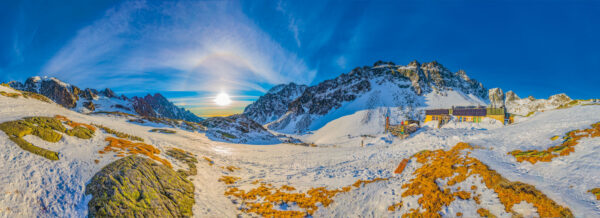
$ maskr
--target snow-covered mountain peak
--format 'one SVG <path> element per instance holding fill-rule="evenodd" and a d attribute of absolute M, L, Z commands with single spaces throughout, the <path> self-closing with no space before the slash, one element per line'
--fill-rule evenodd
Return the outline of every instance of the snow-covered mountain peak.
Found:
<path fill-rule="evenodd" d="M 415 60 L 407 65 L 397 65 L 392 62 L 378 61 L 371 66 L 358 67 L 337 77 L 303 89 L 291 88 L 291 85 L 278 85 L 254 103 L 247 107 L 244 114 L 262 124 L 269 123 L 270 129 L 286 132 L 293 132 L 309 130 L 323 126 L 326 122 L 359 110 L 367 110 L 379 107 L 396 107 L 425 108 L 429 105 L 437 107 L 449 107 L 453 105 L 475 105 L 486 104 L 488 92 L 481 83 L 469 78 L 464 71 L 452 72 L 436 61 L 428 62 L 422 64 Z M 288 92 L 279 94 L 285 86 L 301 94 L 296 97 Z M 273 99 L 277 99 L 277 108 L 284 106 L 285 110 L 279 109 L 273 114 Z"/>
<path fill-rule="evenodd" d="M 89 88 L 81 89 L 74 85 L 62 81 L 54 77 L 40 76 L 29 77 L 24 83 L 13 81 L 8 84 L 14 89 L 42 94 L 64 107 L 81 112 L 91 112 L 95 111 L 112 112 L 122 112 L 144 116 L 185 120 L 195 122 L 203 120 L 190 112 L 182 108 L 176 106 L 159 93 L 152 95 L 149 94 L 143 98 L 135 97 L 130 99 L 124 96 L 118 97 L 111 89 L 107 88 L 101 91 Z"/>

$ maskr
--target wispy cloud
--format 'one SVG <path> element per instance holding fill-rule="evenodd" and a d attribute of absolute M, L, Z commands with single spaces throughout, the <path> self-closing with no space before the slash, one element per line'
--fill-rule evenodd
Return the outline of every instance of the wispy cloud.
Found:
<path fill-rule="evenodd" d="M 46 64 L 43 71 L 48 75 L 63 77 L 67 80 L 88 85 L 112 85 L 137 86 L 142 87 L 150 85 L 156 90 L 226 92 L 235 94 L 255 90 L 265 92 L 265 86 L 293 81 L 301 83 L 310 83 L 315 75 L 315 71 L 309 68 L 303 60 L 284 48 L 246 17 L 237 3 L 227 2 L 186 2 L 153 4 L 141 1 L 123 3 L 106 12 L 104 16 L 89 26 L 85 27 Z"/>
<path fill-rule="evenodd" d="M 288 21 L 288 27 L 289 31 L 291 31 L 294 37 L 296 43 L 298 47 L 301 47 L 300 35 L 299 20 L 284 8 L 284 2 L 280 0 L 277 5 L 276 10 L 280 12 L 285 16 L 287 17 Z"/>
<path fill-rule="evenodd" d="M 238 3 L 225 1 L 191 2 L 168 2 L 154 3 L 142 1 L 130 1 L 117 6 L 105 12 L 104 16 L 82 29 L 62 48 L 54 56 L 43 68 L 43 74 L 58 77 L 70 82 L 86 87 L 111 87 L 125 90 L 138 89 L 170 91 L 198 91 L 211 94 L 222 92 L 239 95 L 249 91 L 266 92 L 269 86 L 282 83 L 292 82 L 310 84 L 314 78 L 316 71 L 308 67 L 306 63 L 294 53 L 287 50 L 246 16 Z M 196 99 L 202 106 L 207 106 L 211 99 Z M 200 105 L 190 101 L 178 103 L 188 105 Z"/>

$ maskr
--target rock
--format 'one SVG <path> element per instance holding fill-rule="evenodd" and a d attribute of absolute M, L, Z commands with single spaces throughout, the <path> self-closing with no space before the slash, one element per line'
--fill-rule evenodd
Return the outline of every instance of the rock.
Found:
<path fill-rule="evenodd" d="M 505 105 L 507 102 L 511 102 L 516 100 L 520 100 L 520 99 L 512 90 L 507 92 L 506 91 L 505 101 Z"/>
<path fill-rule="evenodd" d="M 92 198 L 88 204 L 88 216 L 94 217 L 191 217 L 194 203 L 194 187 L 192 183 L 183 176 L 167 166 L 157 163 L 150 159 L 133 155 L 118 160 L 106 166 L 92 178 L 91 182 L 86 187 L 86 194 L 91 194 Z"/>
<path fill-rule="evenodd" d="M 112 98 L 118 97 L 117 96 L 111 89 L 107 88 L 106 89 L 100 92 L 102 94 L 107 97 Z"/>
<path fill-rule="evenodd" d="M 84 91 L 79 94 L 79 96 L 89 101 L 93 100 L 98 96 L 91 90 L 93 89 L 86 88 Z"/>
<path fill-rule="evenodd" d="M 571 102 L 573 100 L 565 94 L 558 94 L 551 96 L 547 99 L 536 99 L 532 96 L 527 97 L 522 99 L 517 96 L 513 91 L 508 91 L 505 96 L 504 103 L 505 107 L 509 113 L 525 116 L 527 116 L 535 112 L 554 109 L 558 108 L 562 106 Z"/>
<path fill-rule="evenodd" d="M 93 102 L 87 101 L 89 102 L 84 102 L 83 105 L 84 107 L 93 112 L 94 110 L 95 112 L 95 106 Z"/>
<path fill-rule="evenodd" d="M 24 84 L 17 82 L 11 82 L 10 85 L 11 87 L 19 90 L 31 92 L 41 94 L 47 97 L 57 103 L 67 108 L 75 108 L 79 96 L 72 93 L 79 93 L 79 88 L 67 84 L 55 78 L 51 77 L 32 77 L 28 78 Z"/>
<path fill-rule="evenodd" d="M 157 93 L 153 95 L 149 94 L 142 98 L 138 97 L 132 97 L 134 111 L 135 110 L 140 116 L 151 117 L 163 118 L 176 119 L 183 120 L 193 122 L 199 122 L 203 120 L 194 114 L 189 111 L 182 108 L 176 106 L 171 102 L 168 101 L 165 97 L 158 93 Z"/>
<path fill-rule="evenodd" d="M 404 66 L 396 65 L 391 62 L 378 61 L 372 67 L 368 66 L 354 69 L 347 74 L 342 74 L 337 77 L 306 88 L 299 97 L 289 103 L 286 112 L 270 110 L 267 106 L 258 107 L 259 104 L 265 104 L 257 101 L 257 106 L 250 105 L 244 113 L 264 124 L 272 119 L 274 121 L 269 123 L 267 128 L 282 132 L 303 132 L 311 128 L 315 119 L 341 107 L 346 103 L 351 102 L 369 92 L 375 87 L 385 83 L 407 90 L 393 97 L 400 99 L 413 99 L 433 92 L 443 96 L 446 91 L 454 90 L 482 99 L 488 99 L 488 90 L 484 88 L 482 84 L 475 80 L 468 77 L 465 71 L 459 70 L 455 74 L 436 61 L 422 64 L 415 60 Z M 278 97 L 268 97 L 272 99 L 286 99 L 286 95 L 280 93 Z M 264 96 L 273 95 L 276 93 L 268 93 Z M 281 105 L 285 101 L 276 101 Z M 403 106 L 415 103 L 411 102 Z"/>
<path fill-rule="evenodd" d="M 270 144 L 281 143 L 277 136 L 266 130 L 263 126 L 242 114 L 238 114 L 227 117 L 214 117 L 208 118 L 200 123 L 207 128 L 206 135 L 208 137 L 212 140 L 229 142 L 233 143 L 254 144 Z"/>
<path fill-rule="evenodd" d="M 295 100 L 306 90 L 307 86 L 305 85 L 298 85 L 294 83 L 278 85 L 270 89 L 267 93 L 245 108 L 243 114 L 261 124 L 265 124 L 273 121 L 285 114 L 287 112 L 289 104 Z"/>
<path fill-rule="evenodd" d="M 491 88 L 493 89 L 489 89 L 489 94 L 488 94 L 491 107 L 500 108 L 505 106 L 504 101 L 504 99 L 505 97 L 503 92 L 502 89 L 498 88 Z"/>
<path fill-rule="evenodd" d="M 94 108 L 102 104 L 102 110 L 109 108 L 116 108 L 130 111 L 133 107 L 138 114 L 144 117 L 163 118 L 182 120 L 193 122 L 199 122 L 203 119 L 188 111 L 175 105 L 160 94 L 148 95 L 142 98 L 136 97 L 130 99 L 123 95 L 119 97 L 110 89 L 107 88 L 99 92 L 98 90 L 89 88 L 83 90 L 73 85 L 61 81 L 53 77 L 43 77 L 35 76 L 27 79 L 25 83 L 22 83 L 14 81 L 7 84 L 11 87 L 23 91 L 40 94 L 47 97 L 53 101 L 67 108 L 72 109 L 76 108 L 79 99 L 90 102 L 99 101 L 99 104 L 94 104 Z M 119 104 L 125 104 L 129 107 L 119 107 Z M 103 99 L 99 99 L 99 94 L 103 95 Z M 83 107 L 91 106 L 89 105 Z"/>

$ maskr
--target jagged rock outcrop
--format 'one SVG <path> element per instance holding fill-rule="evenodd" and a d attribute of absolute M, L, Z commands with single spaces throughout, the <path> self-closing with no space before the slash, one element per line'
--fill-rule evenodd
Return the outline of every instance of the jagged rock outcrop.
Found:
<path fill-rule="evenodd" d="M 198 117 L 189 111 L 182 108 L 176 106 L 159 93 L 152 95 L 149 94 L 142 98 L 136 97 L 132 98 L 134 111 L 135 110 L 139 115 L 143 116 L 164 118 L 175 119 L 179 119 L 194 122 L 200 122 L 202 119 Z"/>
<path fill-rule="evenodd" d="M 238 114 L 227 117 L 215 117 L 207 118 L 200 123 L 207 128 L 206 135 L 208 137 L 212 140 L 229 142 L 233 143 L 254 144 L 271 144 L 280 143 L 280 140 L 274 135 L 268 131 L 260 124 L 242 114 Z"/>
<path fill-rule="evenodd" d="M 422 64 L 416 61 L 411 62 L 405 66 L 396 65 L 391 62 L 378 61 L 372 67 L 368 66 L 356 68 L 347 74 L 342 74 L 336 78 L 324 81 L 314 86 L 306 88 L 301 95 L 290 103 L 285 114 L 281 116 L 275 121 L 268 124 L 269 129 L 286 132 L 302 132 L 308 130 L 314 120 L 342 107 L 346 103 L 352 102 L 370 92 L 379 96 L 392 95 L 387 97 L 375 97 L 364 104 L 376 106 L 378 101 L 387 101 L 380 98 L 397 98 L 397 104 L 385 104 L 389 106 L 412 106 L 419 105 L 414 102 L 418 97 L 431 93 L 443 96 L 449 91 L 458 91 L 467 98 L 477 98 L 485 101 L 488 97 L 488 90 L 484 88 L 482 84 L 473 79 L 469 78 L 463 70 L 454 73 L 435 61 Z M 394 93 L 388 93 L 390 88 L 395 90 Z"/>
<path fill-rule="evenodd" d="M 85 90 L 79 93 L 79 96 L 84 99 L 90 101 L 95 99 L 93 98 L 97 98 L 97 95 L 91 90 L 93 89 L 86 88 Z"/>
<path fill-rule="evenodd" d="M 9 83 L 10 86 L 15 89 L 41 94 L 47 97 L 57 103 L 67 108 L 73 108 L 77 105 L 78 95 L 73 93 L 77 93 L 81 90 L 74 86 L 65 83 L 55 78 L 42 77 L 32 77 L 27 79 L 25 83 L 16 82 L 14 81 Z"/>
<path fill-rule="evenodd" d="M 36 76 L 27 79 L 25 83 L 22 83 L 14 81 L 9 83 L 12 88 L 16 89 L 40 94 L 67 108 L 82 112 L 86 109 L 92 111 L 96 110 L 101 111 L 114 111 L 130 113 L 134 111 L 138 113 L 138 115 L 146 117 L 161 118 L 178 119 L 193 122 L 198 122 L 202 120 L 191 112 L 176 106 L 160 94 L 148 95 L 142 98 L 138 97 L 128 98 L 123 95 L 119 97 L 110 89 L 107 88 L 101 91 L 95 89 L 87 88 L 83 90 L 73 85 L 65 83 L 53 77 L 43 77 Z"/>
<path fill-rule="evenodd" d="M 149 159 L 133 155 L 118 160 L 106 166 L 92 178 L 90 183 L 86 187 L 86 194 L 91 194 L 92 198 L 88 204 L 88 216 L 94 217 L 191 217 L 194 203 L 194 185 L 182 175 L 166 166 Z"/>
<path fill-rule="evenodd" d="M 86 108 L 90 111 L 95 111 L 95 106 L 93 102 L 89 101 L 86 102 L 85 103 L 84 101 L 83 106 Z"/>
<path fill-rule="evenodd" d="M 109 98 L 116 98 L 117 96 L 111 89 L 107 88 L 102 91 L 100 93 L 105 96 Z"/>
<path fill-rule="evenodd" d="M 505 97 L 503 92 L 502 89 L 498 88 L 493 88 L 489 90 L 489 94 L 488 94 L 491 107 L 500 108 L 505 106 L 504 101 Z"/>
<path fill-rule="evenodd" d="M 511 89 L 510 91 L 506 92 L 504 101 L 506 102 L 504 103 L 508 102 L 517 101 L 515 100 L 520 100 L 520 99 Z"/>
<path fill-rule="evenodd" d="M 290 83 L 288 84 L 283 84 L 275 86 L 269 90 L 266 94 L 262 96 L 253 103 L 246 107 L 243 114 L 261 124 L 265 124 L 273 121 L 285 114 L 287 112 L 289 104 L 301 95 L 306 90 L 307 86 L 305 85 L 298 85 L 294 83 Z"/>
<path fill-rule="evenodd" d="M 558 94 L 550 96 L 548 99 L 536 99 L 532 96 L 523 99 L 518 96 L 512 91 L 506 92 L 505 96 L 501 96 L 502 90 L 498 88 L 494 89 L 490 89 L 490 101 L 492 105 L 496 104 L 500 104 L 504 105 L 508 113 L 526 116 L 534 112 L 555 109 L 560 107 L 571 102 L 573 100 L 565 94 Z"/>

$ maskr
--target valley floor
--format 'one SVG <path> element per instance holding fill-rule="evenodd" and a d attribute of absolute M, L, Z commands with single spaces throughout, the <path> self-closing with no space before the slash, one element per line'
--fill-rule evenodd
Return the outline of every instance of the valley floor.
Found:
<path fill-rule="evenodd" d="M 100 115 L 90 116 L 70 111 L 59 106 L 20 98 L 15 99 L 0 96 L 0 123 L 30 116 L 48 116 L 63 115 L 76 122 L 100 124 L 139 137 L 162 151 L 160 157 L 172 162 L 175 169 L 186 168 L 184 164 L 164 154 L 167 148 L 176 147 L 190 152 L 198 156 L 198 174 L 189 179 L 196 185 L 194 215 L 198 217 L 222 217 L 251 216 L 238 209 L 241 202 L 234 197 L 223 194 L 231 187 L 247 190 L 258 187 L 256 180 L 278 187 L 284 185 L 294 187 L 298 193 L 317 187 L 335 189 L 353 185 L 357 180 L 388 179 L 367 184 L 333 196 L 333 202 L 326 207 L 321 206 L 314 212 L 313 217 L 350 216 L 377 217 L 396 217 L 419 207 L 418 196 L 401 196 L 406 189 L 402 187 L 414 178 L 412 174 L 421 164 L 411 160 L 402 174 L 394 174 L 395 170 L 402 160 L 424 150 L 449 149 L 459 142 L 465 142 L 482 147 L 472 150 L 469 155 L 478 159 L 510 181 L 520 181 L 532 185 L 560 205 L 570 208 L 576 217 L 600 217 L 600 202 L 588 190 L 600 186 L 600 138 L 584 138 L 575 148 L 575 152 L 548 162 L 539 162 L 533 165 L 528 162 L 517 162 L 508 152 L 515 150 L 543 149 L 561 143 L 550 139 L 556 135 L 562 136 L 568 131 L 588 128 L 592 124 L 600 121 L 600 106 L 577 106 L 572 108 L 539 113 L 518 123 L 504 127 L 475 125 L 437 129 L 426 127 L 407 139 L 401 140 L 382 133 L 364 137 L 357 134 L 339 138 L 339 144 L 333 143 L 319 144 L 316 138 L 309 136 L 298 136 L 317 142 L 317 148 L 289 144 L 267 145 L 244 145 L 211 141 L 203 134 L 174 129 L 177 134 L 164 134 L 150 131 L 153 127 L 141 126 L 129 123 L 122 118 Z M 91 197 L 84 194 L 86 184 L 102 167 L 119 158 L 111 154 L 98 154 L 107 143 L 104 139 L 108 134 L 98 131 L 92 139 L 86 140 L 66 136 L 59 143 L 49 143 L 34 137 L 26 136 L 27 140 L 37 145 L 60 153 L 60 161 L 51 161 L 18 148 L 4 133 L 0 134 L 0 217 L 32 217 L 36 216 L 85 217 L 87 213 L 87 203 Z M 494 192 L 484 187 L 479 177 L 473 177 L 456 186 L 477 186 L 482 199 L 479 206 L 472 200 L 457 200 L 440 211 L 443 216 L 455 217 L 458 211 L 466 217 L 478 216 L 476 209 L 482 206 L 499 217 L 510 217 Z M 524 202 L 514 206 L 516 211 L 526 214 L 536 214 L 536 208 Z M 241 178 L 235 184 L 227 185 L 219 180 L 223 175 Z M 389 211 L 389 206 L 401 202 L 401 207 L 394 211 Z M 298 209 L 296 205 L 287 205 L 289 210 Z M 227 166 L 233 166 L 240 169 L 229 171 Z M 213 166 L 204 157 L 213 160 Z"/>

